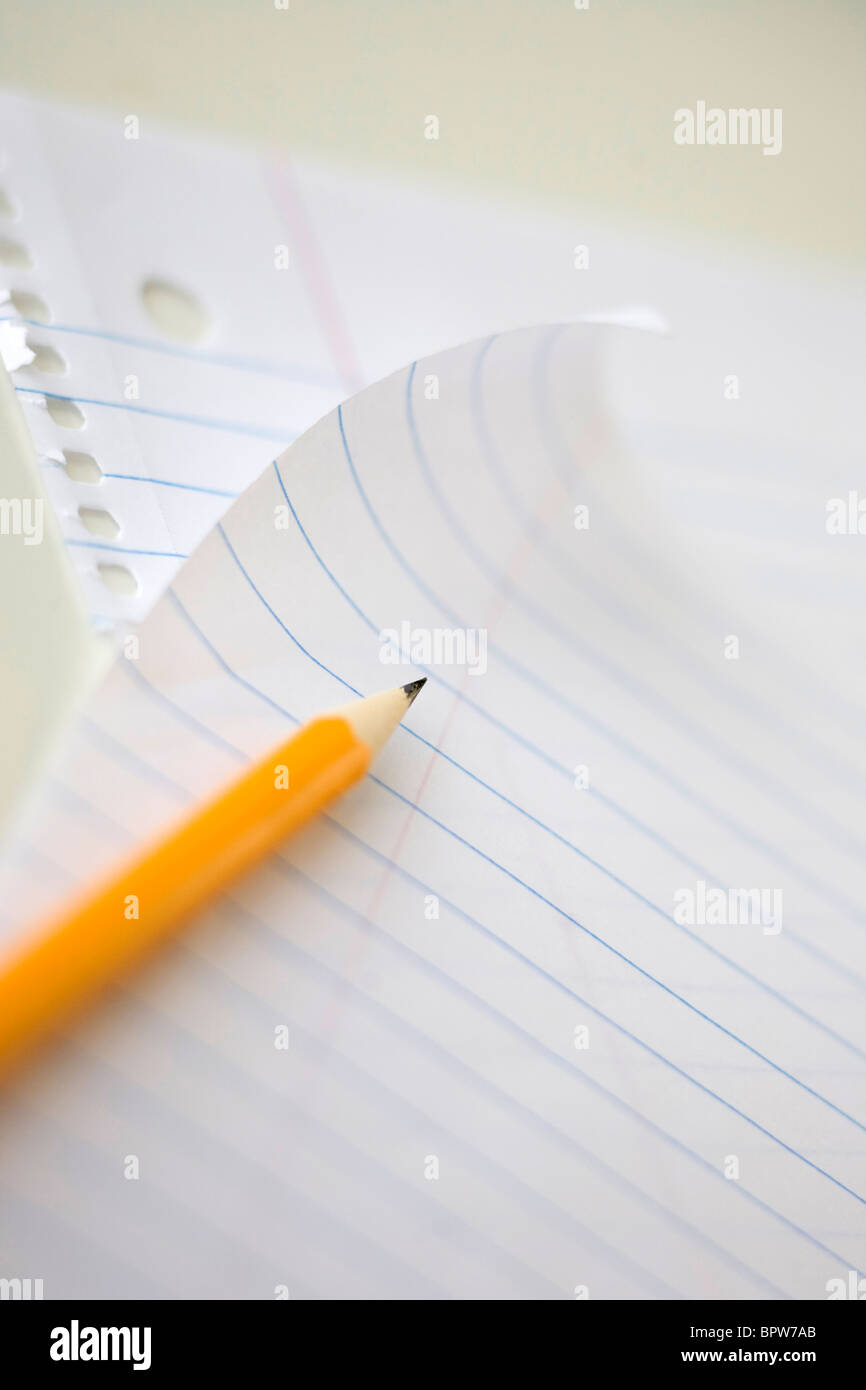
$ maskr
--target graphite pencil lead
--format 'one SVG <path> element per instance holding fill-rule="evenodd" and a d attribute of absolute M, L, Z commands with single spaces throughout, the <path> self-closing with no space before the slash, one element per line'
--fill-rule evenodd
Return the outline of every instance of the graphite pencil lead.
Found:
<path fill-rule="evenodd" d="M 426 683 L 427 678 L 425 677 L 409 683 L 402 687 L 410 705 L 413 702 L 420 690 Z"/>

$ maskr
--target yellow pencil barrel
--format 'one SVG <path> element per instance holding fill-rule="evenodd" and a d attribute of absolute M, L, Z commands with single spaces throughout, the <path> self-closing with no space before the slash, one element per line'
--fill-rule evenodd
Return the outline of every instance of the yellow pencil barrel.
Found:
<path fill-rule="evenodd" d="M 359 738 L 346 717 L 323 717 L 307 725 L 203 807 L 193 811 L 159 841 L 128 859 L 96 886 L 82 893 L 73 904 L 37 923 L 0 964 L 0 1070 L 4 1070 L 26 1046 L 64 1022 L 80 1005 L 147 953 L 197 909 L 203 907 L 245 871 L 364 774 L 371 759 L 371 748 Z"/>

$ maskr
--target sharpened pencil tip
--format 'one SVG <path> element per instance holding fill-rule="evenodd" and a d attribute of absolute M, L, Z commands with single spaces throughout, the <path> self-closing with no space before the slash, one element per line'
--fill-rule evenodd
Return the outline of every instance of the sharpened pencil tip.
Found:
<path fill-rule="evenodd" d="M 421 689 L 426 683 L 427 678 L 425 677 L 402 686 L 404 693 L 407 697 L 410 706 Z"/>

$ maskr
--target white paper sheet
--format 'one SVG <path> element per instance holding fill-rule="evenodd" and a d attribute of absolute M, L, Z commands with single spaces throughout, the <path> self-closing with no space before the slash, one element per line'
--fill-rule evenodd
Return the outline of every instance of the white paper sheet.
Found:
<path fill-rule="evenodd" d="M 774 620 L 800 603 L 755 587 L 747 613 L 732 596 L 756 491 L 766 497 L 765 539 L 790 546 L 788 461 L 766 445 L 729 451 L 730 514 L 714 539 L 660 482 L 657 463 L 712 478 L 714 437 L 687 430 L 639 453 L 605 399 L 605 356 L 639 351 L 643 375 L 659 373 L 665 343 L 574 325 L 492 337 L 406 368 L 333 412 L 265 471 L 178 575 L 88 712 L 79 744 L 31 821 L 2 883 L 8 928 L 222 781 L 302 719 L 426 669 L 430 681 L 367 781 L 238 888 L 145 974 L 128 983 L 4 1100 L 0 1132 L 6 1262 L 45 1279 L 46 1296 L 502 1298 L 826 1298 L 827 1281 L 866 1267 L 862 757 L 859 716 L 842 668 L 815 670 L 810 648 L 780 648 Z M 718 889 L 765 892 L 759 921 L 677 921 L 678 904 Z M 807 563 L 834 613 L 849 583 L 826 534 Z M 404 626 L 440 649 L 426 665 L 382 662 L 383 634 Z M 486 633 L 486 670 L 442 660 L 442 632 Z M 576 506 L 588 507 L 589 528 L 575 528 Z"/>
<path fill-rule="evenodd" d="M 658 366 L 625 341 L 608 380 L 620 421 L 636 423 L 644 451 L 673 428 L 721 436 L 714 479 L 757 439 L 787 454 L 788 468 L 824 489 L 851 486 L 860 463 L 863 285 L 823 283 L 731 252 L 677 245 L 662 233 L 627 234 L 589 207 L 577 217 L 480 197 L 432 183 L 423 189 L 391 177 L 168 135 L 146 119 L 134 130 L 123 115 L 96 115 L 10 93 L 0 93 L 0 185 L 16 215 L 1 228 L 31 256 L 30 269 L 0 267 L 0 291 L 38 296 L 48 309 L 48 324 L 27 324 L 32 340 L 66 359 L 65 376 L 23 366 L 14 376 L 72 559 L 94 620 L 110 623 L 142 619 L 195 545 L 274 454 L 354 391 L 425 354 L 524 324 L 563 322 L 628 305 L 650 305 L 670 323 L 676 336 Z M 141 286 L 156 275 L 197 296 L 213 325 L 205 343 L 186 347 L 161 336 L 143 308 Z M 97 486 L 69 477 L 62 460 L 68 451 L 91 454 L 104 475 Z M 116 539 L 94 536 L 81 519 L 80 507 L 106 509 L 121 528 Z M 133 574 L 139 590 L 128 597 L 107 589 L 98 565 L 121 564 Z M 46 409 L 51 397 L 69 398 L 84 416 L 81 430 L 59 425 Z M 724 380 L 733 372 L 742 386 L 736 403 L 724 398 Z M 810 541 L 808 506 L 799 537 Z M 820 458 L 803 446 L 820 439 Z M 17 318 L 8 299 L 0 315 Z M 774 560 L 792 569 L 784 549 Z"/>

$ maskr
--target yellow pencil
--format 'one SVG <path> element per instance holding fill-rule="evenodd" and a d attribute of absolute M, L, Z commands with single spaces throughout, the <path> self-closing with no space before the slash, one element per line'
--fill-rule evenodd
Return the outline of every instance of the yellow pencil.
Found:
<path fill-rule="evenodd" d="M 103 881 L 80 895 L 70 906 L 33 925 L 0 961 L 0 1072 L 4 1071 L 33 1043 L 62 1024 L 93 995 L 154 948 L 167 935 L 311 817 L 365 774 L 373 757 L 390 737 L 426 680 L 421 679 L 356 702 L 305 726 L 211 800 L 182 819 L 170 833 L 124 862 Z"/>

